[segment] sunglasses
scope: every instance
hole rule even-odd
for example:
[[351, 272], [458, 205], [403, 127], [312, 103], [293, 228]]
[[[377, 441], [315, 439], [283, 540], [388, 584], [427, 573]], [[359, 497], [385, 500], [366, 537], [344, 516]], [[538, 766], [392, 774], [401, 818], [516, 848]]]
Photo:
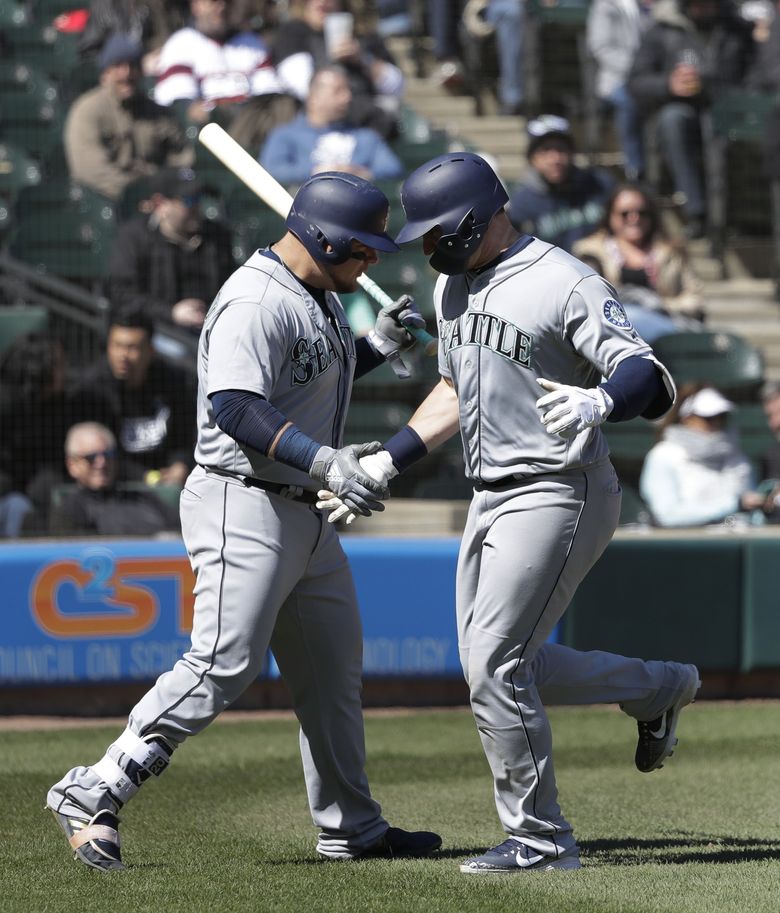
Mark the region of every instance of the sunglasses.
[[617, 214], [624, 220], [628, 219], [632, 215], [636, 215], [641, 218], [649, 217], [651, 213], [647, 208], [638, 208], [636, 209], [631, 209], [618, 211]]
[[86, 460], [92, 466], [100, 456], [107, 460], [114, 459], [116, 455], [116, 449], [111, 449], [109, 450], [105, 450], [74, 456], [74, 458]]

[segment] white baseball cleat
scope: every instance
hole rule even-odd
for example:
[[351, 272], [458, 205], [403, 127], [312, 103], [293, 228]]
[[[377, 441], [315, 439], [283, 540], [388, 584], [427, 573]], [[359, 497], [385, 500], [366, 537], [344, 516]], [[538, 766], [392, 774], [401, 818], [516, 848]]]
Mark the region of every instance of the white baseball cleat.
[[499, 845], [488, 850], [482, 855], [468, 860], [460, 865], [460, 871], [469, 874], [506, 874], [561, 870], [573, 870], [581, 868], [578, 849], [576, 845], [562, 856], [557, 858], [536, 853], [517, 838], [511, 836]]
[[635, 756], [635, 765], [640, 772], [649, 772], [661, 768], [665, 759], [672, 755], [678, 740], [675, 735], [679, 714], [683, 708], [693, 702], [701, 683], [698, 668], [694, 665], [685, 665], [688, 680], [674, 703], [656, 719], [649, 721], [638, 721], [638, 741]]

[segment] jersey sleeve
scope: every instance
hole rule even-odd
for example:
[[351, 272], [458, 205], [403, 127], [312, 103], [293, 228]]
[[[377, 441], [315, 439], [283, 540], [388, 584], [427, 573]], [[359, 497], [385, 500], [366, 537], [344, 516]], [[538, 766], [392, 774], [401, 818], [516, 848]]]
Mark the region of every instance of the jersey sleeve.
[[255, 393], [271, 401], [284, 362], [291, 344], [282, 311], [260, 304], [255, 300], [238, 299], [224, 307], [209, 331], [209, 352], [207, 396], [224, 389], [244, 390]]
[[577, 352], [608, 378], [622, 360], [630, 356], [652, 356], [652, 349], [639, 335], [632, 325], [619, 301], [615, 289], [599, 276], [591, 275], [578, 280], [563, 306], [563, 333]]

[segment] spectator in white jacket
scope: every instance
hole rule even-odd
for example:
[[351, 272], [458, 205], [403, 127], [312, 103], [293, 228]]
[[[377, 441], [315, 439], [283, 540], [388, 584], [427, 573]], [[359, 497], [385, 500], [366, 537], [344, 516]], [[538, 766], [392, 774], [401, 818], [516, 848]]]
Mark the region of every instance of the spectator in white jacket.
[[602, 102], [612, 110], [624, 159], [624, 171], [628, 180], [635, 180], [643, 175], [645, 165], [641, 122], [636, 105], [627, 88], [627, 79], [643, 31], [651, 22], [650, 12], [653, 0], [593, 0], [589, 8], [586, 35], [587, 48], [596, 65], [595, 93]]
[[749, 513], [763, 509], [766, 496], [755, 492], [755, 477], [750, 461], [741, 448], [736, 433], [729, 427], [729, 417], [736, 407], [716, 389], [702, 384], [691, 384], [681, 387], [676, 404], [664, 420], [659, 441], [647, 454], [640, 478], [640, 493], [651, 512], [656, 525], [663, 527], [694, 527], [712, 524], [750, 522]]
[[185, 119], [198, 126], [216, 119], [246, 148], [260, 148], [271, 128], [292, 118], [298, 110], [297, 101], [287, 93], [273, 66], [269, 51], [261, 37], [253, 32], [232, 29], [230, 14], [234, 0], [190, 0], [191, 24], [173, 33], [161, 48], [154, 97], [158, 105], [183, 107]]

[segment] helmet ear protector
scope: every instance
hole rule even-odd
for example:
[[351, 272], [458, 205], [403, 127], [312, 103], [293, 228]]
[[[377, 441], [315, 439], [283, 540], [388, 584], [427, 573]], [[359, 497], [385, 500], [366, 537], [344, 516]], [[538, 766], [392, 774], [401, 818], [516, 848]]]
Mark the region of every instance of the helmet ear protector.
[[493, 170], [484, 159], [472, 153], [461, 152], [442, 155], [421, 166], [406, 179], [401, 190], [401, 199], [407, 221], [396, 239], [396, 243], [403, 244], [421, 237], [436, 226], [443, 232], [436, 243], [430, 262], [432, 267], [442, 274], [451, 275], [465, 272], [467, 263], [482, 241], [490, 221], [508, 203], [508, 194]]
[[296, 236], [313, 258], [319, 262], [337, 265], [351, 258], [366, 260], [366, 254], [352, 252], [352, 242], [356, 240], [373, 249], [388, 252], [397, 252], [399, 248], [386, 232], [389, 202], [385, 194], [369, 182], [355, 176], [339, 172], [323, 172], [307, 180], [297, 192], [286, 220], [287, 229]]

